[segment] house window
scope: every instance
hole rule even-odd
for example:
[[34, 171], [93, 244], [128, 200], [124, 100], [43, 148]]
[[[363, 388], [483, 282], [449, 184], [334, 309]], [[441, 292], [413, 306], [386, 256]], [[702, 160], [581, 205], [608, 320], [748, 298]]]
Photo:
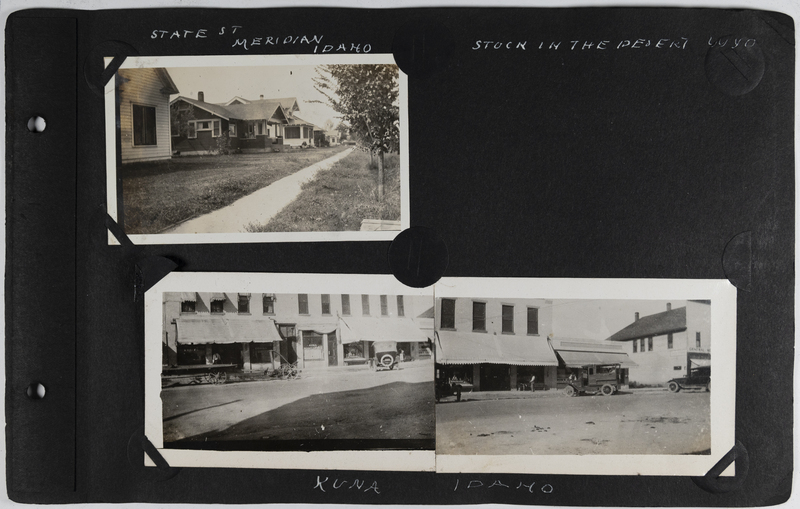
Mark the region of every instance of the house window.
[[673, 369], [675, 371], [681, 371], [683, 369], [682, 366], [674, 366]]
[[274, 295], [265, 295], [263, 298], [263, 314], [275, 315], [275, 299]]
[[538, 327], [539, 323], [538, 314], [538, 308], [529, 307], [527, 310], [527, 334], [532, 335], [538, 335], [539, 333]]
[[653, 349], [653, 337], [648, 337], [648, 351], [652, 351]]
[[381, 316], [387, 316], [388, 314], [388, 299], [386, 295], [381, 295], [380, 298], [381, 312]]
[[514, 306], [510, 305], [502, 305], [502, 332], [514, 334]]
[[696, 348], [701, 348], [701, 332], [697, 331], [699, 332], [696, 332]]
[[486, 302], [473, 302], [473, 331], [486, 331]]
[[246, 314], [250, 314], [250, 294], [238, 294], [238, 303], [237, 305], [238, 309], [238, 313]]
[[640, 351], [643, 352], [645, 351], [645, 340], [646, 339], [642, 338], [638, 341], [640, 341]]
[[271, 130], [269, 125], [267, 125], [266, 130], [266, 136], [271, 137]]
[[156, 108], [147, 106], [137, 105], [133, 104], [133, 142], [135, 146], [148, 145], [156, 145]]
[[330, 302], [330, 295], [328, 294], [322, 294], [321, 297], [321, 304], [322, 314], [325, 315], [330, 315], [331, 313]]
[[304, 315], [309, 314], [308, 303], [308, 294], [298, 294], [298, 310], [299, 314]]
[[264, 133], [264, 123], [262, 122], [258, 122], [258, 135], [263, 135]]
[[221, 133], [221, 122], [218, 120], [214, 120], [212, 124], [213, 126], [212, 137], [219, 137]]
[[637, 353], [638, 341], [639, 340], [634, 340], [632, 344], [633, 344], [633, 347], [632, 351], [633, 353]]
[[350, 306], [350, 295], [348, 294], [342, 294], [341, 296], [342, 308], [342, 314], [348, 317], [351, 313]]
[[397, 299], [397, 315], [401, 317], [405, 316], [404, 309], [404, 303], [403, 296], [398, 294]]
[[232, 122], [230, 123], [229, 124], [229, 136], [233, 136], [233, 137], [237, 136], [236, 124]]
[[441, 299], [440, 322], [440, 329], [455, 329], [455, 299]]
[[362, 315], [365, 316], [370, 316], [369, 296], [367, 295], [362, 295]]
[[300, 126], [288, 126], [284, 128], [284, 134], [285, 138], [290, 139], [298, 139], [301, 137]]
[[671, 333], [669, 333], [667, 339], [667, 345], [668, 349], [672, 349], [673, 347], [673, 334]]
[[220, 299], [213, 299], [211, 302], [210, 309], [210, 313], [215, 314], [222, 314], [224, 311], [224, 300]]
[[183, 301], [181, 304], [181, 312], [184, 313], [195, 313], [196, 311], [196, 302], [194, 301]]

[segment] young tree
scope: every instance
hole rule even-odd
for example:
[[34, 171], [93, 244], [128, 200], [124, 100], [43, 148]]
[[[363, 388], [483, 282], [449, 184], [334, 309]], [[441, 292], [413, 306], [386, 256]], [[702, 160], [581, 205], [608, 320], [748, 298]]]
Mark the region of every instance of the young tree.
[[179, 101], [171, 105], [170, 106], [171, 134], [173, 135], [188, 136], [190, 129], [188, 122], [195, 119], [193, 112], [193, 107]]
[[378, 198], [382, 201], [384, 192], [384, 153], [399, 151], [399, 68], [395, 65], [384, 64], [356, 65], [323, 65], [317, 67], [317, 75], [314, 79], [315, 89], [326, 97], [328, 103], [348, 126], [351, 134], [360, 148], [376, 155], [378, 160]]

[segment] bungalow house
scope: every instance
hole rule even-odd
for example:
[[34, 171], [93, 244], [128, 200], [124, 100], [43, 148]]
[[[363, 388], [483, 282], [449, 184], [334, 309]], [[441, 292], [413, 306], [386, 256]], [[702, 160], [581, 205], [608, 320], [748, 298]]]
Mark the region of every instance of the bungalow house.
[[119, 69], [115, 76], [119, 110], [118, 115], [120, 138], [120, 154], [122, 163], [165, 159], [169, 159], [172, 153], [170, 131], [170, 95], [179, 92], [166, 69], [160, 68]]
[[671, 303], [667, 303], [665, 311], [641, 317], [636, 312], [632, 323], [609, 337], [608, 341], [620, 343], [625, 346], [625, 351], [638, 366], [630, 368], [630, 381], [646, 384], [663, 384], [673, 378], [685, 376], [692, 367], [710, 365], [710, 301], [687, 301], [684, 306], [673, 308]]
[[231, 150], [252, 151], [280, 151], [286, 146], [300, 146], [313, 144], [313, 124], [307, 122], [294, 115], [299, 109], [297, 98], [264, 99], [263, 95], [257, 100], [249, 100], [237, 96], [224, 103], [209, 103], [205, 101], [203, 92], [198, 92], [197, 100], [180, 96], [170, 103], [173, 109], [172, 128], [173, 150], [183, 155], [204, 154], [216, 151], [218, 147], [218, 142], [223, 133], [228, 133]]

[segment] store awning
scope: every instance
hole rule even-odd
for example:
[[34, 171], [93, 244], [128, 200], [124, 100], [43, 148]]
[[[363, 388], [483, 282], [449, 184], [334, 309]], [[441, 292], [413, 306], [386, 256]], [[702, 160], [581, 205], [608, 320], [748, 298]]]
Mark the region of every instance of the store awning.
[[340, 318], [341, 342], [345, 344], [361, 341], [386, 341], [409, 342], [423, 342], [428, 340], [427, 336], [423, 333], [415, 322], [409, 318], [397, 317], [343, 317]]
[[222, 317], [193, 317], [176, 319], [177, 329], [177, 342], [181, 344], [224, 344], [256, 342], [261, 343], [268, 343], [282, 340], [276, 328], [274, 321], [269, 319], [233, 319]]
[[321, 334], [328, 334], [332, 333], [337, 329], [338, 321], [334, 315], [327, 318], [321, 317], [314, 318], [307, 316], [296, 315], [292, 316], [280, 315], [282, 316], [276, 317], [276, 321], [282, 325], [294, 325], [297, 330], [315, 332]]
[[499, 335], [483, 333], [471, 333], [451, 331], [437, 331], [436, 362], [443, 364], [477, 364], [481, 363], [504, 364], [527, 366], [558, 366], [558, 361], [546, 338], [523, 336]]
[[196, 302], [197, 298], [197, 296], [196, 292], [181, 292], [180, 297], [182, 302], [183, 301], [189, 301]]
[[639, 366], [631, 360], [625, 352], [606, 352], [576, 351], [556, 350], [557, 354], [561, 357], [567, 367], [580, 367], [590, 365], [599, 365], [618, 364], [624, 368], [634, 367]]
[[690, 363], [694, 365], [696, 367], [704, 367], [711, 366], [711, 361], [712, 360], [708, 359], [690, 358]]
[[224, 293], [214, 292], [216, 293], [213, 293], [210, 299], [212, 301], [225, 301], [226, 299]]

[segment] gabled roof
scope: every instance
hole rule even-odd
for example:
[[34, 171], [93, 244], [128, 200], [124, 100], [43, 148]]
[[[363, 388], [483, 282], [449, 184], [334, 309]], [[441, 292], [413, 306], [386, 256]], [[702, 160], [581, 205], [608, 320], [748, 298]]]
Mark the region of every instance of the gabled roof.
[[243, 98], [238, 96], [234, 96], [233, 98], [228, 101], [224, 103], [220, 103], [221, 106], [227, 106], [237, 101], [243, 104], [246, 104], [250, 102], [249, 100]]
[[304, 120], [294, 114], [289, 120], [289, 125], [298, 125], [311, 126], [315, 130], [319, 131], [323, 131], [324, 129], [309, 122]]
[[160, 80], [164, 86], [161, 90], [164, 94], [175, 94], [179, 93], [179, 91], [168, 72], [165, 68], [156, 68], [154, 69]]
[[246, 104], [232, 104], [225, 107], [231, 117], [243, 120], [250, 120], [269, 119], [273, 117], [280, 118], [285, 118], [281, 104], [273, 99], [252, 101]]
[[291, 112], [295, 111], [299, 111], [299, 105], [296, 97], [287, 97], [285, 98], [275, 98], [265, 99], [267, 100], [279, 102], [287, 111]]
[[643, 317], [609, 337], [607, 341], [625, 341], [683, 331], [687, 329], [686, 320], [686, 306]]
[[214, 104], [200, 101], [182, 96], [180, 96], [170, 102], [171, 105], [181, 100], [203, 110], [228, 120], [230, 119], [230, 114], [227, 109], [221, 106]]

